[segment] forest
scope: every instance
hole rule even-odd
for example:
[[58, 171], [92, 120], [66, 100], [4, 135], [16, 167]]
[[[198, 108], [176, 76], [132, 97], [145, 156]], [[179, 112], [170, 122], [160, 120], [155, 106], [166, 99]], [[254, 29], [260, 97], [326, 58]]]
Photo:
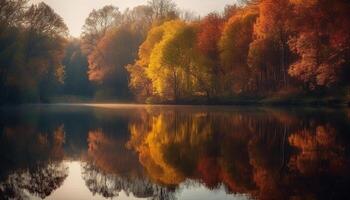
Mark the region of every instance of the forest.
[[91, 12], [85, 21], [80, 38], [72, 38], [64, 21], [51, 7], [44, 3], [32, 4], [27, 0], [1, 0], [0, 8], [0, 104], [75, 102], [125, 102], [177, 104], [213, 104], [278, 103], [294, 104], [315, 103], [337, 104], [350, 102], [350, 2], [346, 0], [243, 0], [231, 5], [227, 5], [222, 12], [213, 12], [204, 17], [181, 9], [171, 0], [149, 0], [146, 4], [122, 11], [117, 7], [109, 5]]

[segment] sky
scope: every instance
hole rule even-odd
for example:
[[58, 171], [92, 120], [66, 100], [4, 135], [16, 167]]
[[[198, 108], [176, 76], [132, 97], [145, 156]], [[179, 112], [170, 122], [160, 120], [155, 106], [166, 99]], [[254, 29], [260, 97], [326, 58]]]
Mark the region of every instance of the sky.
[[[69, 29], [71, 35], [75, 37], [80, 37], [81, 30], [86, 18], [93, 9], [99, 9], [106, 5], [113, 5], [119, 7], [121, 11], [125, 10], [127, 7], [132, 8], [138, 5], [147, 4], [147, 0], [31, 0], [31, 3], [38, 3], [43, 1], [50, 6], [63, 18]], [[179, 8], [194, 12], [199, 14], [203, 16], [208, 13], [214, 11], [222, 11], [227, 4], [233, 4], [236, 0], [174, 0]]]

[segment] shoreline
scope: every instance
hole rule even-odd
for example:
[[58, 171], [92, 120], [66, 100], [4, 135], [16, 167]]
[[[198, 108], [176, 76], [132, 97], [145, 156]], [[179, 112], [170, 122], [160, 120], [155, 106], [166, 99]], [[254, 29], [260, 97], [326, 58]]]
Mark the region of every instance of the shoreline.
[[111, 105], [134, 106], [214, 106], [212, 107], [219, 106], [229, 106], [252, 107], [302, 107], [325, 108], [350, 108], [350, 102], [343, 101], [341, 102], [333, 102], [317, 101], [305, 102], [301, 101], [297, 102], [296, 101], [290, 102], [282, 101], [268, 102], [260, 101], [248, 102], [244, 101], [230, 102], [219, 103], [215, 102], [211, 103], [197, 102], [180, 102], [176, 103], [172, 102], [162, 103], [152, 103], [152, 104], [132, 102], [107, 101], [89, 101], [87, 102], [47, 102], [49, 103], [43, 102], [31, 103], [9, 104], [0, 104], [0, 107], [14, 106], [37, 105], [96, 105]]

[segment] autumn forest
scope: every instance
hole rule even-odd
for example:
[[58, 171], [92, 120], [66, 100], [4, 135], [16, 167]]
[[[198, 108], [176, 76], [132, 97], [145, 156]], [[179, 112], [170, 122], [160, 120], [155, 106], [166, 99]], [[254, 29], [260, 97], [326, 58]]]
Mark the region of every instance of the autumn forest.
[[70, 37], [65, 21], [51, 7], [44, 3], [32, 4], [27, 0], [1, 0], [0, 8], [0, 104], [38, 103], [96, 101], [131, 102], [147, 103], [224, 104], [246, 103], [335, 104], [350, 102], [350, 2], [346, 0], [242, 0], [227, 6], [222, 12], [213, 12], [205, 16], [181, 9], [171, 0], [150, 0], [146, 4], [125, 10], [109, 5], [92, 11], [87, 17], [79, 38]]
[[0, 200], [16, 199], [21, 200], [119, 199], [126, 200], [144, 199], [161, 200], [219, 200], [350, 199], [350, 57], [350, 0], [0, 0]]

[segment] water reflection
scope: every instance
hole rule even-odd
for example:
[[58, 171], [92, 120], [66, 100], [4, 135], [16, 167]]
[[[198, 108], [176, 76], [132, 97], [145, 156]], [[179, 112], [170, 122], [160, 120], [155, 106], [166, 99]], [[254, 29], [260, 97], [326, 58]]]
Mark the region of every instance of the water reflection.
[[23, 191], [26, 191], [35, 196], [42, 198], [49, 196], [53, 191], [60, 187], [67, 176], [67, 167], [62, 164], [61, 162], [64, 157], [63, 145], [65, 140], [65, 134], [63, 130], [63, 126], [58, 127], [51, 133], [39, 131], [36, 127], [26, 125], [25, 123], [20, 125], [13, 125], [2, 127], [2, 131], [0, 143], [1, 148], [0, 155], [1, 160], [0, 171], [0, 193], [1, 199], [26, 199], [30, 197]]
[[82, 164], [82, 176], [86, 184], [86, 185], [93, 194], [99, 194], [107, 198], [118, 197], [121, 192], [125, 192], [127, 196], [133, 195], [133, 196], [141, 198], [152, 197], [152, 199], [175, 199], [171, 191], [158, 185], [154, 184], [146, 178], [142, 168], [138, 161], [136, 154], [126, 148], [127, 138], [119, 139], [109, 136], [100, 129], [95, 131], [90, 131], [88, 135], [88, 150], [84, 161]]
[[[65, 181], [78, 173], [85, 190], [71, 191], [82, 194], [89, 198], [117, 198], [182, 199], [312, 199], [342, 199], [350, 196], [346, 186], [350, 184], [349, 163], [349, 120], [347, 111], [301, 109], [287, 110], [222, 107], [150, 107], [134, 106], [108, 107], [61, 106], [36, 106], [21, 108], [5, 108], [0, 116], [0, 199], [52, 198], [53, 192], [64, 199], [75, 198], [72, 193], [61, 194], [59, 188], [67, 186], [72, 181]], [[81, 170], [69, 170], [70, 162], [79, 162]]]

